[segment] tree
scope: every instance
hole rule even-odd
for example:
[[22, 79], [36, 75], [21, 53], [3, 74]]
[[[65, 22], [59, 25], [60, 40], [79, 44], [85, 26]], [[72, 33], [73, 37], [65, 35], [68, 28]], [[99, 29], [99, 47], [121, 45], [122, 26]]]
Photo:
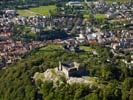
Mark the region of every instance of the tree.
[[98, 95], [99, 94], [93, 93], [90, 94], [85, 97], [85, 100], [99, 100]]
[[121, 100], [121, 92], [119, 88], [118, 87], [118, 82], [116, 81], [114, 81], [110, 83], [103, 89], [103, 100]]
[[128, 97], [132, 98], [132, 92], [130, 95], [130, 91], [132, 91], [133, 86], [132, 82], [133, 84], [133, 78], [126, 78], [123, 83], [122, 88], [123, 86], [122, 91], [122, 100], [126, 100], [130, 98]]
[[130, 93], [129, 100], [133, 100], [133, 88], [131, 88], [129, 93], [129, 95]]

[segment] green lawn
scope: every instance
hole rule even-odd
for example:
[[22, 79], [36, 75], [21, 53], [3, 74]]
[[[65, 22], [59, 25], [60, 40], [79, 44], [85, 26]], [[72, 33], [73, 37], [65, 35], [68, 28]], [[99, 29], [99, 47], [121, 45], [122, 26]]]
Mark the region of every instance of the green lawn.
[[90, 15], [88, 14], [84, 14], [84, 16], [82, 17], [86, 18], [90, 18]]
[[133, 0], [104, 0], [107, 1], [109, 3], [115, 2], [126, 3], [131, 1]]
[[88, 46], [80, 46], [80, 49], [87, 51], [87, 52], [92, 51], [94, 50], [90, 47]]
[[29, 10], [18, 10], [18, 14], [21, 16], [36, 16], [38, 14], [33, 12], [32, 12]]
[[47, 6], [42, 6], [34, 8], [30, 8], [26, 10], [18, 10], [18, 14], [21, 16], [30, 16], [43, 15], [47, 15], [51, 12], [49, 11], [54, 12], [55, 12], [56, 8], [56, 6], [54, 5], [51, 5]]
[[96, 13], [95, 18], [99, 20], [104, 20], [106, 18], [105, 14], [97, 14]]
[[42, 6], [34, 8], [30, 8], [29, 10], [36, 13], [44, 15], [48, 15], [50, 11], [55, 12], [56, 8], [56, 6], [54, 5], [50, 5], [48, 6]]
[[56, 45], [52, 44], [50, 45], [49, 45], [45, 47], [40, 48], [40, 50], [43, 50], [41, 51], [45, 50], [49, 50], [58, 49], [62, 49], [61, 45], [55, 44]]

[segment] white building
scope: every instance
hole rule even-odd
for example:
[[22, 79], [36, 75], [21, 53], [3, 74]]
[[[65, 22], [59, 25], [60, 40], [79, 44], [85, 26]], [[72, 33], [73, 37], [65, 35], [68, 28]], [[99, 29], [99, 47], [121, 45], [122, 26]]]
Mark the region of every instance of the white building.
[[83, 3], [78, 1], [73, 1], [75, 2], [70, 2], [66, 3], [66, 6], [71, 6], [72, 7], [73, 6], [78, 7], [82, 7], [83, 5]]

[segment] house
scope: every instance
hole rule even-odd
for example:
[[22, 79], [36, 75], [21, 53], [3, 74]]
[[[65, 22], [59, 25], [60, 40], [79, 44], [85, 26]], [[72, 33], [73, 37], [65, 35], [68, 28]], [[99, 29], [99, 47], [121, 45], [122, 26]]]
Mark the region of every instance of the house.
[[94, 32], [93, 34], [88, 34], [87, 37], [88, 41], [91, 40], [95, 40], [97, 36]]
[[16, 15], [16, 11], [14, 10], [6, 10], [5, 13], [8, 14], [12, 15]]
[[85, 66], [82, 65], [76, 62], [72, 62], [64, 63], [59, 62], [59, 67], [57, 69], [59, 72], [63, 72], [67, 78], [72, 77], [78, 77], [85, 76], [87, 73], [85, 69]]
[[80, 42], [80, 43], [84, 43], [85, 42], [85, 38], [86, 38], [84, 34], [79, 34], [78, 38], [77, 36], [76, 39], [76, 40]]
[[115, 50], [118, 49], [119, 45], [119, 43], [117, 42], [113, 42], [115, 43], [111, 43], [111, 47]]

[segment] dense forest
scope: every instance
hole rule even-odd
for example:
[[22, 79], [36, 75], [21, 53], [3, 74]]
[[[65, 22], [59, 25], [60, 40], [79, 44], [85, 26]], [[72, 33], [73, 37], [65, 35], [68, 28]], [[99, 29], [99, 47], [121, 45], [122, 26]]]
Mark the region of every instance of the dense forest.
[[[133, 100], [133, 77], [132, 79], [133, 74], [133, 70], [126, 67], [125, 64], [114, 58], [114, 61], [110, 63], [107, 62], [106, 59], [111, 56], [111, 55], [108, 49], [100, 46], [90, 46], [91, 48], [96, 49], [99, 54], [99, 56], [94, 56], [87, 52], [83, 52], [79, 54], [72, 52], [71, 53], [62, 49], [59, 45], [50, 45], [36, 50], [31, 53], [28, 57], [23, 57], [22, 61], [20, 61], [17, 63], [13, 65], [9, 65], [9, 66], [5, 68], [0, 70], [0, 100], [45, 100], [54, 100], [52, 99], [59, 100], [111, 100]], [[45, 82], [40, 81], [34, 82], [33, 78], [32, 78], [35, 72], [43, 72], [47, 70], [45, 69], [57, 67], [58, 65], [58, 61], [62, 59], [63, 59], [64, 61], [68, 60], [72, 60], [86, 64], [88, 73], [89, 72], [89, 77], [98, 77], [101, 81], [97, 84], [103, 84], [104, 88], [97, 88], [95, 87], [91, 88], [87, 85], [77, 84], [70, 85], [65, 83], [65, 79], [63, 84], [57, 87], [54, 87], [52, 82], [51, 81]]]

